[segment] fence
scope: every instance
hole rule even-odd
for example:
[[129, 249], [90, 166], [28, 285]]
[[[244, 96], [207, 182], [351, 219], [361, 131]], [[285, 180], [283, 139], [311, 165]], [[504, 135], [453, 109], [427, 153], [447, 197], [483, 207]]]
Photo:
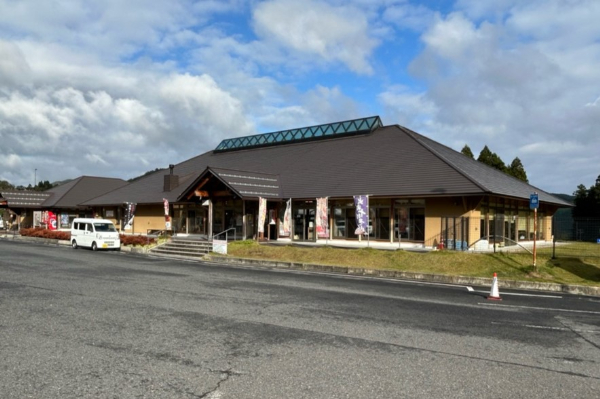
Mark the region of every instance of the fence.
[[553, 256], [558, 258], [563, 257], [600, 257], [600, 218], [574, 218], [569, 214], [563, 214], [553, 216], [553, 233], [554, 239], [553, 252]]

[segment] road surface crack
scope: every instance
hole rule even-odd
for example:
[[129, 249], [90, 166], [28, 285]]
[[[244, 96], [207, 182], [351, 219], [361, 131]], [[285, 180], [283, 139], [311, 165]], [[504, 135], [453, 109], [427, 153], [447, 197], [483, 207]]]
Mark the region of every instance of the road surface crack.
[[223, 370], [215, 370], [209, 369], [209, 371], [215, 373], [219, 373], [221, 379], [217, 383], [215, 388], [197, 397], [199, 398], [212, 399], [221, 399], [221, 394], [219, 390], [222, 385], [226, 382], [233, 376], [237, 376], [242, 375], [242, 373], [236, 372], [231, 369]]

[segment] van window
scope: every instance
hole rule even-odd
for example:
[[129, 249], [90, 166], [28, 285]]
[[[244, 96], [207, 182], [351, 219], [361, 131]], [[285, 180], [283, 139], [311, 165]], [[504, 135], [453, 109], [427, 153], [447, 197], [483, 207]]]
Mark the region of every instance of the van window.
[[113, 224], [109, 223], [94, 223], [94, 226], [97, 232], [115, 232], [116, 230]]
[[89, 223], [85, 223], [85, 230], [91, 232], [93, 232], [92, 225]]

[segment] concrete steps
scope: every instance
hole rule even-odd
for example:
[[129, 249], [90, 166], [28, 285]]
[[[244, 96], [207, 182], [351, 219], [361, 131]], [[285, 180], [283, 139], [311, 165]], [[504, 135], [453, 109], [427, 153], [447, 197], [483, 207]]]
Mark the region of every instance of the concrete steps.
[[173, 238], [172, 240], [151, 249], [150, 254], [157, 256], [174, 258], [197, 259], [197, 260], [201, 259], [209, 253], [212, 249], [212, 243], [207, 241], [179, 238]]

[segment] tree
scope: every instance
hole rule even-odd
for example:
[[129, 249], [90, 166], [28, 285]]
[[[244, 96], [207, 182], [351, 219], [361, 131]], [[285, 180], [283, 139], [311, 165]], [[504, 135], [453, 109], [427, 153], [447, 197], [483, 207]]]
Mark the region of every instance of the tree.
[[0, 189], [5, 190], [12, 190], [15, 188], [12, 184], [5, 180], [0, 180]]
[[492, 153], [486, 144], [480, 153], [480, 154], [477, 160], [485, 164], [503, 172], [506, 172], [507, 169], [506, 166], [499, 156], [495, 153]]
[[471, 150], [469, 146], [467, 145], [465, 145], [461, 151], [462, 154], [466, 156], [472, 158], [470, 159], [474, 159], [474, 155]]
[[33, 186], [33, 190], [38, 191], [44, 191], [49, 189], [55, 186], [56, 185], [51, 183], [47, 180], [45, 181], [40, 181], [34, 188]]
[[581, 184], [577, 187], [577, 189], [573, 194], [575, 197], [574, 202], [575, 206], [572, 211], [573, 217], [600, 217], [600, 176], [597, 177], [596, 184], [587, 189], [585, 185]]
[[508, 168], [507, 173], [512, 176], [525, 182], [528, 182], [527, 174], [521, 161], [517, 156], [512, 162]]

